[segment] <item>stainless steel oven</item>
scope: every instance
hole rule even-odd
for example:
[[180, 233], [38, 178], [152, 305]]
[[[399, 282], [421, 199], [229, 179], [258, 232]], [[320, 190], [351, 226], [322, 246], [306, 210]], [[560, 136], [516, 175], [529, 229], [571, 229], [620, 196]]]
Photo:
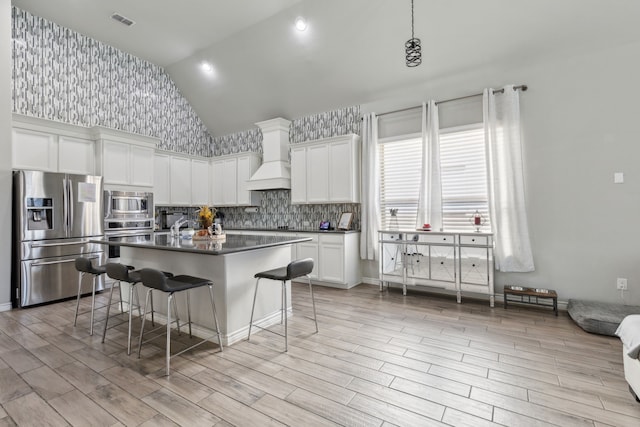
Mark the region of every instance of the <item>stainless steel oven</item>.
[[125, 220], [136, 219], [149, 219], [153, 220], [154, 214], [154, 210], [153, 193], [149, 192], [117, 191], [104, 190], [104, 199], [105, 221], [112, 219], [121, 219]]
[[[155, 226], [154, 216], [153, 193], [148, 192], [104, 191], [104, 231], [105, 239], [112, 241], [124, 241], [131, 242], [152, 240]], [[119, 262], [120, 248], [116, 246], [109, 246], [107, 257], [109, 262]]]

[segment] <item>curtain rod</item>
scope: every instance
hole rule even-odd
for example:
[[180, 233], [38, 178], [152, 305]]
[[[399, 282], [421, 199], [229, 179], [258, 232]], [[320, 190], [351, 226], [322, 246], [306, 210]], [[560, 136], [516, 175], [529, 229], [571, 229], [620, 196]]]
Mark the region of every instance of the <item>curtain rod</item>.
[[[468, 95], [449, 99], [440, 101], [436, 101], [436, 105], [449, 102], [470, 98], [483, 95], [483, 93], [478, 93], [476, 94]], [[401, 109], [386, 112], [378, 114], [377, 117], [382, 116], [390, 114], [396, 113], [413, 110], [413, 109], [422, 108], [422, 104], [417, 106], [409, 107]], [[521, 84], [523, 85], [514, 86], [513, 89], [518, 90], [526, 91], [529, 87], [525, 84]], [[502, 89], [494, 90], [493, 93], [504, 93], [504, 88]]]

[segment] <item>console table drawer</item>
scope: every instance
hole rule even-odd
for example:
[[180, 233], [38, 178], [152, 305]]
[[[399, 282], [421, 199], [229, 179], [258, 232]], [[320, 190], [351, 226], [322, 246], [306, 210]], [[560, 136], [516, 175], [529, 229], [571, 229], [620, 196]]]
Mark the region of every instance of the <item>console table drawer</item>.
[[487, 236], [477, 235], [460, 235], [460, 245], [479, 246], [489, 246], [489, 239]]
[[[417, 234], [413, 236], [419, 236], [416, 243], [423, 243], [444, 244], [448, 244], [453, 245], [455, 242], [455, 236], [452, 234]], [[410, 235], [409, 234], [408, 238], [409, 240], [412, 236]]]

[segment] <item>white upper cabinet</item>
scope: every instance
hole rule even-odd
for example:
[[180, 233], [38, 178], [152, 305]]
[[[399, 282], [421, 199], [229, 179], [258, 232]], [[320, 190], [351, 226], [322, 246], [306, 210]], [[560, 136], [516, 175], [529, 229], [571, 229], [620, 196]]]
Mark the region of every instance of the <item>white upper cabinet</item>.
[[171, 190], [171, 156], [168, 154], [158, 152], [154, 154], [154, 186], [153, 190], [154, 194], [154, 205], [167, 205], [171, 204], [170, 192]]
[[141, 187], [147, 190], [154, 185], [154, 154], [158, 139], [102, 127], [94, 127], [93, 131], [98, 145], [98, 159], [96, 173], [101, 174], [106, 188], [114, 188], [133, 189], [133, 187]]
[[211, 204], [216, 207], [225, 206], [259, 206], [261, 199], [260, 192], [247, 190], [247, 182], [251, 176], [259, 167], [261, 156], [257, 153], [248, 152], [232, 155], [215, 157], [211, 159], [211, 180], [210, 184], [211, 188]]
[[171, 204], [176, 205], [191, 205], [191, 161], [189, 157], [171, 156], [170, 169], [170, 184]]
[[353, 134], [346, 135], [291, 145], [291, 199], [293, 204], [310, 203], [360, 203], [360, 136]]
[[12, 169], [36, 170], [80, 174], [95, 174], [95, 145], [89, 129], [48, 120], [14, 114], [12, 126]]
[[208, 159], [191, 159], [191, 204], [200, 206], [209, 205], [210, 199], [210, 190], [209, 163]]

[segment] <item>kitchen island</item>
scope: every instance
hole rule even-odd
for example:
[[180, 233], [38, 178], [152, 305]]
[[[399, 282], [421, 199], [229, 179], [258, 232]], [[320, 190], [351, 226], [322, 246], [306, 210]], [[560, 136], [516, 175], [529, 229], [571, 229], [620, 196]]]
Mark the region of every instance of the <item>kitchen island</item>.
[[[120, 246], [120, 262], [131, 265], [137, 269], [152, 268], [170, 272], [176, 275], [185, 274], [210, 279], [214, 285], [214, 296], [224, 346], [246, 338], [248, 330], [255, 283], [254, 273], [285, 266], [292, 260], [291, 245], [311, 239], [306, 238], [248, 235], [227, 235], [225, 240], [197, 240], [174, 238], [167, 233], [156, 233], [151, 241], [137, 242], [93, 240], [97, 243]], [[261, 286], [256, 304], [256, 323], [264, 327], [280, 322], [281, 286], [274, 282], [273, 286]], [[213, 327], [210, 304], [206, 288], [192, 290], [190, 295], [192, 321], [197, 335], [208, 334]], [[179, 317], [187, 321], [187, 308], [185, 295], [177, 294]], [[154, 294], [154, 305], [158, 313], [162, 314], [166, 303], [166, 296], [158, 292]], [[288, 291], [287, 311], [291, 310], [290, 290]], [[141, 287], [137, 287], [142, 302], [143, 298]]]

